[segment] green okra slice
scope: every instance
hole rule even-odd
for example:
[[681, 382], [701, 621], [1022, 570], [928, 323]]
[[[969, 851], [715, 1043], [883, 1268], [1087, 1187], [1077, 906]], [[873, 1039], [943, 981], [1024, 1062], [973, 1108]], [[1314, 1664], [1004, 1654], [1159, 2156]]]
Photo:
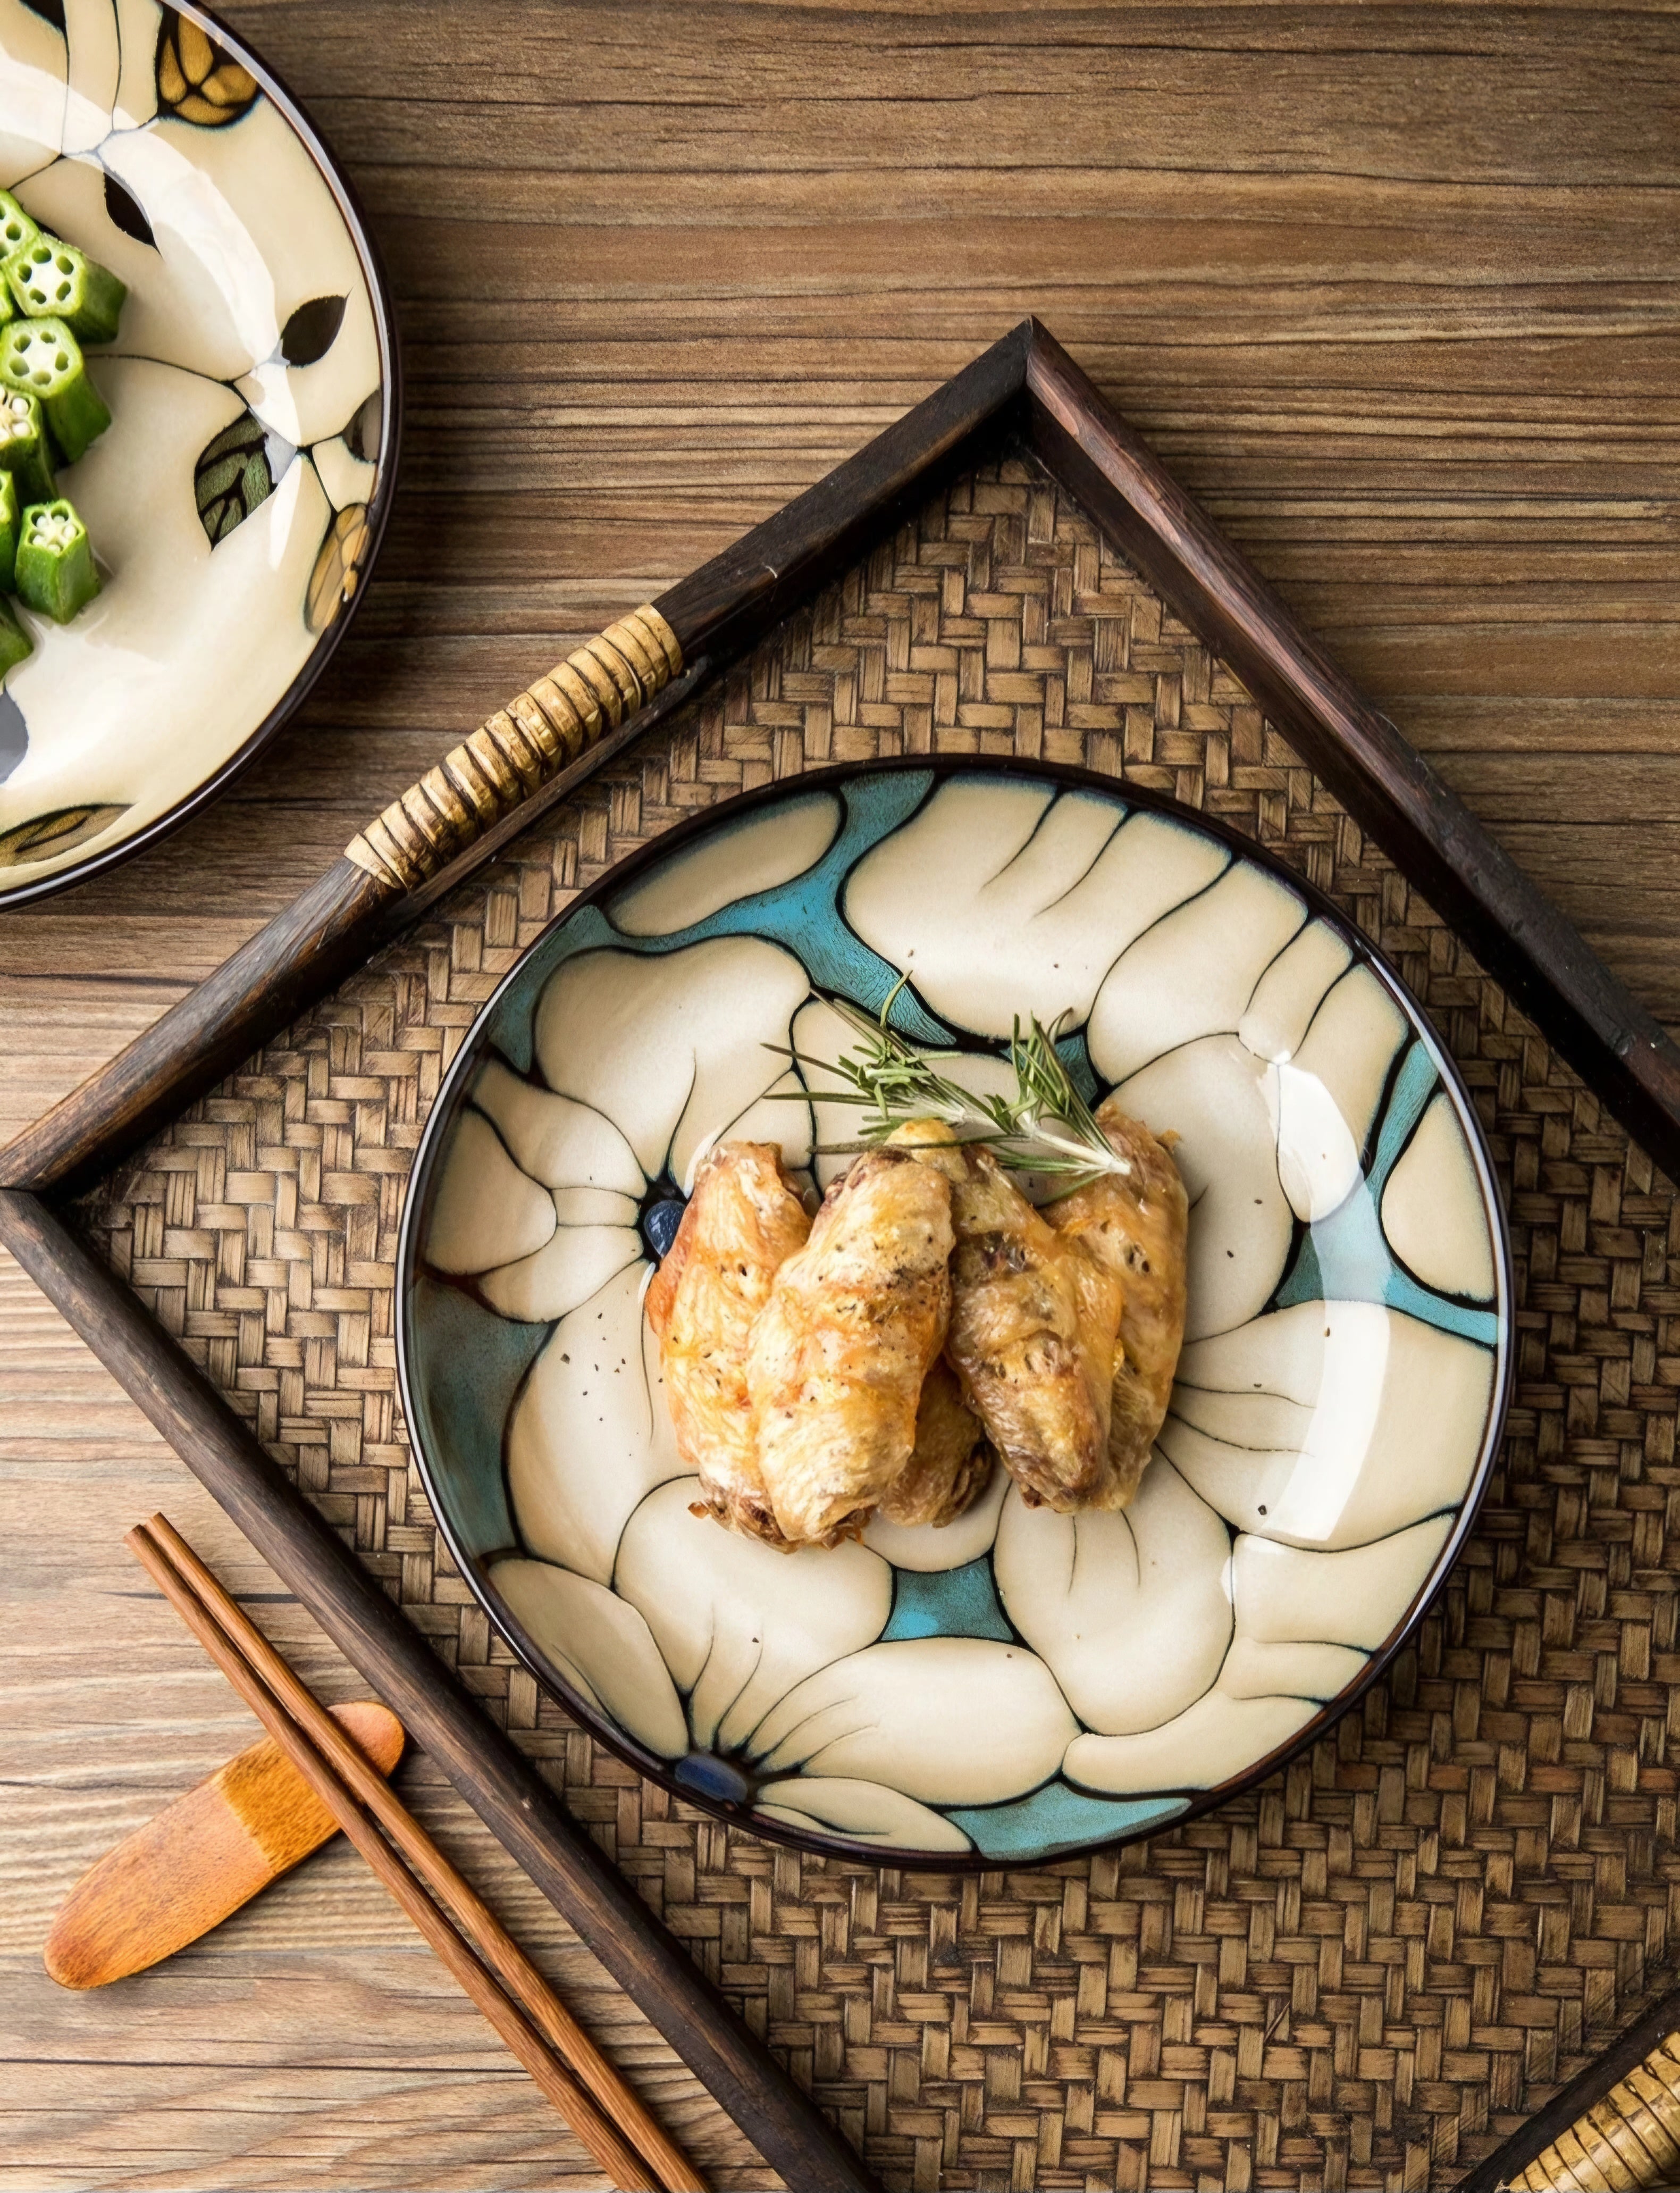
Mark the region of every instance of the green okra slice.
[[56, 493], [46, 427], [38, 399], [15, 389], [0, 386], [0, 466], [16, 483], [20, 507], [50, 501]]
[[14, 585], [19, 598], [26, 605], [61, 623], [66, 623], [100, 591], [86, 529], [71, 501], [60, 498], [25, 508], [16, 553]]
[[117, 277], [77, 248], [44, 232], [13, 250], [3, 261], [3, 270], [11, 298], [20, 312], [32, 318], [57, 317], [83, 343], [109, 342], [116, 335], [127, 289]]
[[14, 590], [15, 560], [20, 527], [20, 507], [14, 475], [9, 472], [0, 473], [0, 591], [9, 593]]
[[87, 371], [79, 345], [69, 328], [55, 317], [17, 319], [0, 329], [0, 383], [37, 398], [51, 436], [65, 462], [72, 464], [110, 424], [111, 415]]
[[0, 676], [27, 657], [33, 652], [32, 642], [15, 618], [8, 604], [0, 599]]
[[0, 190], [0, 259], [8, 256], [23, 246], [33, 242], [41, 232], [37, 225], [11, 193]]

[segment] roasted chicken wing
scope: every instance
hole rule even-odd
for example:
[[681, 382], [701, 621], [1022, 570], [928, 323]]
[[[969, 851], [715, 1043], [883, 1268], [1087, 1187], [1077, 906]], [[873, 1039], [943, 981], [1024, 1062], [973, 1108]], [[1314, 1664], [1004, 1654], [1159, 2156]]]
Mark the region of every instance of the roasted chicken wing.
[[982, 1425], [965, 1402], [958, 1379], [942, 1357], [933, 1363], [924, 1380], [915, 1428], [915, 1445], [908, 1463], [880, 1499], [879, 1512], [884, 1519], [903, 1526], [946, 1525], [963, 1513], [980, 1495], [990, 1478], [995, 1458]]
[[756, 1459], [747, 1379], [747, 1340], [779, 1268], [807, 1240], [811, 1223], [775, 1144], [746, 1142], [721, 1144], [702, 1161], [676, 1239], [649, 1286], [645, 1312], [660, 1343], [664, 1376], [678, 1452], [698, 1472], [704, 1505], [727, 1526], [777, 1544], [783, 1543]]
[[1045, 1207], [1043, 1216], [1066, 1240], [1077, 1244], [1092, 1262], [1118, 1277], [1125, 1296], [1113, 1379], [1106, 1485], [1089, 1504], [1110, 1509], [1125, 1507], [1134, 1492], [1166, 1414], [1184, 1332], [1186, 1298], [1187, 1194], [1169, 1148], [1109, 1097], [1094, 1114], [1110, 1144], [1132, 1167], [1126, 1176], [1105, 1175]]
[[945, 1341], [951, 1298], [951, 1188], [945, 1177], [894, 1149], [864, 1154], [829, 1189], [804, 1247], [780, 1266], [750, 1339], [748, 1365], [757, 1464], [778, 1526], [790, 1543], [832, 1543], [860, 1529], [911, 1458], [923, 1380]]
[[955, 1249], [951, 1264], [952, 1303], [946, 1353], [971, 1406], [1029, 1502], [1065, 1512], [1088, 1505], [1105, 1482], [1113, 1355], [1121, 1308], [1118, 1280], [1045, 1223], [982, 1145], [955, 1143], [940, 1122], [917, 1122], [899, 1130], [892, 1139], [950, 1180]]

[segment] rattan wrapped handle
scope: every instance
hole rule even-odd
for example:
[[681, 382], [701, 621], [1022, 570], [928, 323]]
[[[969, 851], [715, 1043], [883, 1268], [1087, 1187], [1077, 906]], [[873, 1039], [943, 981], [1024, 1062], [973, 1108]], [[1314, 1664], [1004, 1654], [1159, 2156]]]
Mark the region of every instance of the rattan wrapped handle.
[[486, 722], [351, 840], [345, 855], [354, 864], [403, 892], [414, 889], [466, 850], [478, 836], [661, 690], [683, 668], [681, 645], [666, 619], [649, 604], [632, 611], [578, 649]]
[[1680, 2032], [1669, 2036], [1523, 2171], [1508, 2180], [1509, 2193], [1647, 2193], [1647, 2190], [1680, 2186]]

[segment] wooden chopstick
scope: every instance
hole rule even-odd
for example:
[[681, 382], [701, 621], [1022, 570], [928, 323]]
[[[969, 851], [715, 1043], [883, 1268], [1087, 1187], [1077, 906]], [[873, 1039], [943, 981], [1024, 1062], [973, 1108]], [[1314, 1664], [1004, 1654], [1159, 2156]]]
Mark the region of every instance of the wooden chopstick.
[[625, 2193], [704, 2193], [704, 2181], [612, 2067], [489, 1909], [164, 1517], [159, 1514], [127, 1533], [127, 1542], [209, 1654], [311, 1785], [411, 1921], [602, 2166]]

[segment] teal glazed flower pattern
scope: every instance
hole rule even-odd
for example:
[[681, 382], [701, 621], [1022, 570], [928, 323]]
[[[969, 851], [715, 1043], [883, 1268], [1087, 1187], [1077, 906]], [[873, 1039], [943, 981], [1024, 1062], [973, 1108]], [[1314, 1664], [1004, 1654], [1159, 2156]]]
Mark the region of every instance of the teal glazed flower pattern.
[[[1355, 932], [1282, 871], [1182, 810], [1071, 772], [948, 764], [834, 771], [721, 810], [589, 895], [529, 950], [473, 1029], [433, 1114], [405, 1219], [400, 1348], [409, 1422], [435, 1508], [473, 1587], [538, 1673], [605, 1738], [671, 1787], [775, 1835], [942, 1864], [1032, 1861], [1146, 1832], [1214, 1801], [1296, 1747], [1363, 1685], [1443, 1575], [1492, 1457], [1506, 1389], [1509, 1280], [1500, 1212], [1474, 1116], [1428, 1025]], [[819, 1149], [855, 1133], [854, 1116], [812, 1100], [786, 1053], [831, 1062], [853, 1040], [833, 999], [890, 1014], [910, 1039], [962, 1051], [958, 1074], [978, 1089], [1007, 1085], [1006, 1042], [1017, 1016], [1062, 1020], [1061, 1051], [1090, 1098], [1111, 1090], [1176, 1145], [1191, 1199], [1188, 1331], [1171, 1411], [1132, 1508], [1067, 1517], [1026, 1506], [1000, 1468], [981, 1502], [945, 1529], [872, 1524], [860, 1543], [783, 1555], [693, 1514], [641, 1303], [701, 1154], [722, 1137], [775, 1140], [817, 1188], [845, 1162]]]
[[150, 0], [0, 0], [0, 180], [36, 219], [112, 269], [129, 292], [115, 341], [89, 349], [89, 366], [113, 422], [60, 480], [87, 523], [104, 577], [99, 598], [63, 629], [23, 612], [36, 647], [0, 690], [0, 904], [83, 873], [156, 833], [222, 782], [294, 704], [335, 642], [335, 626], [364, 578], [389, 502], [394, 449], [392, 358], [389, 323], [359, 226], [322, 151], [277, 92], [192, 14]]

